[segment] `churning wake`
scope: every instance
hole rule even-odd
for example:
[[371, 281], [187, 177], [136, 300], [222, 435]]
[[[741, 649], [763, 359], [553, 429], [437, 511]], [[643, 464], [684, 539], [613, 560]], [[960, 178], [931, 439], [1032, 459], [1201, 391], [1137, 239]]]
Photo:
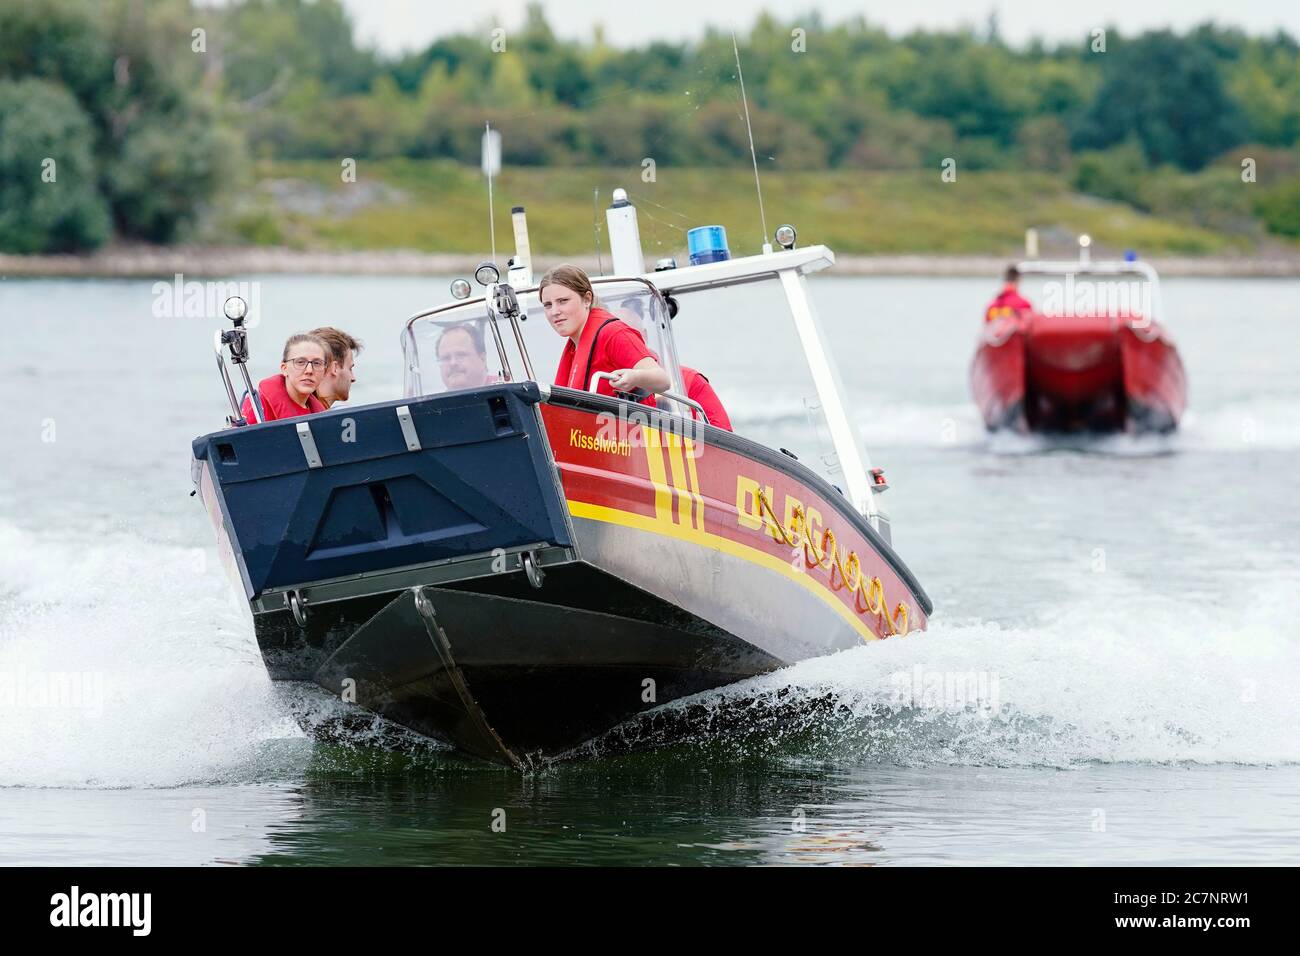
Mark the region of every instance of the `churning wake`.
[[[1150, 595], [1116, 601], [1098, 599], [1062, 608], [1040, 626], [1002, 627], [993, 623], [932, 620], [930, 630], [819, 658], [668, 706], [700, 728], [696, 741], [729, 742], [742, 753], [775, 751], [819, 758], [914, 765], [951, 764], [1064, 767], [1087, 762], [1192, 762], [1259, 764], [1300, 762], [1300, 597], [1300, 576], [1246, 594], [1236, 608], [1198, 606]], [[638, 733], [653, 741], [653, 724]]]
[[[1246, 585], [1238, 606], [1195, 604], [1141, 592], [1073, 599], [1037, 625], [1006, 627], [985, 621], [933, 619], [930, 630], [813, 660], [667, 707], [668, 713], [690, 716], [697, 740], [732, 741], [741, 752], [774, 751], [825, 759], [897, 763], [1067, 766], [1088, 761], [1280, 763], [1300, 761], [1300, 582], [1293, 577]], [[245, 782], [284, 774], [283, 752], [267, 744], [292, 739], [309, 748], [284, 696], [273, 688], [260, 661], [247, 611], [239, 604], [211, 549], [159, 546], [126, 532], [82, 538], [0, 524], [0, 775], [0, 785], [46, 787], [172, 786], [196, 782]], [[654, 744], [654, 725], [643, 735]]]

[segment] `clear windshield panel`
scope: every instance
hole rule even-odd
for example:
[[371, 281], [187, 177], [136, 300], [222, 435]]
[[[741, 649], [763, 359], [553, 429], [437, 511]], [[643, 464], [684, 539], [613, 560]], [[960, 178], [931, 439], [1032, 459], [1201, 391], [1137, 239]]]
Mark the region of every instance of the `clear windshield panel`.
[[505, 379], [504, 364], [488, 323], [485, 304], [480, 300], [413, 322], [403, 342], [406, 364], [405, 396], [410, 397], [485, 386]]
[[[402, 342], [406, 360], [405, 395], [410, 397], [478, 387], [500, 381], [523, 381], [529, 377], [509, 322], [501, 318], [496, 324], [500, 345], [493, 333], [486, 303], [481, 297], [412, 321]], [[636, 280], [592, 280], [599, 305], [637, 330], [671, 376], [671, 345], [666, 342], [667, 314], [663, 300], [650, 285]], [[549, 324], [535, 289], [518, 293], [521, 315], [520, 330], [538, 382], [551, 385], [566, 341]]]
[[673, 293], [679, 308], [672, 327], [681, 368], [692, 368], [704, 374], [727, 411], [736, 432], [774, 448], [790, 450], [804, 464], [841, 489], [846, 489], [826, 418], [779, 280], [774, 279], [720, 289]]
[[646, 282], [602, 278], [593, 280], [598, 305], [641, 334], [647, 348], [673, 380], [673, 392], [682, 392], [682, 385], [676, 362], [676, 351], [670, 339], [669, 319], [665, 300]]

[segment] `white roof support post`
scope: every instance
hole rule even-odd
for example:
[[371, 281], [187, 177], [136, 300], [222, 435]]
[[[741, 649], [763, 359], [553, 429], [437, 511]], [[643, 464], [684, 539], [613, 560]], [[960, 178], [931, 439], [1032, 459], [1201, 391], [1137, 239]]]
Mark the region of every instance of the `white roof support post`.
[[869, 474], [869, 460], [859, 444], [844, 403], [844, 390], [835, 365], [826, 350], [824, 337], [808, 292], [806, 278], [796, 269], [783, 269], [779, 273], [798, 335], [817, 389], [818, 398], [829, 427], [834, 448], [846, 488], [847, 496], [857, 510], [872, 519], [877, 510]]

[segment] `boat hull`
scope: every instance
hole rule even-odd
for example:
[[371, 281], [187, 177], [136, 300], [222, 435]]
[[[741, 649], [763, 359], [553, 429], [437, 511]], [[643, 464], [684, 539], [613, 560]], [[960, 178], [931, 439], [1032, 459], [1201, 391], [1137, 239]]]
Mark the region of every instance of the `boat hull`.
[[1186, 379], [1176, 347], [1159, 325], [1130, 317], [1097, 316], [1051, 317], [1032, 315], [1000, 318], [988, 324], [977, 347], [970, 374], [972, 393], [989, 430], [1010, 429], [1026, 432], [1167, 432], [1175, 429], [1186, 407]]
[[[503, 386], [353, 410], [359, 448], [321, 450], [319, 467], [293, 461], [293, 444], [279, 443], [280, 457], [252, 453], [268, 443], [257, 431], [292, 430], [293, 423], [273, 423], [220, 433], [195, 442], [196, 478], [253, 610], [255, 630], [269, 674], [276, 680], [312, 682], [347, 702], [478, 756], [520, 768], [567, 756], [623, 723], [676, 700], [796, 662], [925, 626], [931, 603], [893, 549], [835, 490], [800, 464], [738, 436], [612, 399], [557, 388], [545, 402], [534, 385]], [[385, 440], [385, 419], [402, 409], [412, 418], [419, 450]], [[244, 535], [267, 525], [298, 530], [279, 544], [289, 555], [265, 554], [265, 536], [249, 548]], [[308, 577], [318, 553], [337, 561], [343, 548], [365, 546], [351, 555], [350, 574]], [[328, 436], [340, 412], [312, 416], [310, 431]], [[248, 466], [223, 481], [222, 454]], [[406, 489], [402, 504], [380, 520], [394, 498], [390, 484]]]
[[[716, 628], [664, 618], [658, 620], [565, 607], [545, 601], [428, 587], [403, 592], [340, 647], [312, 677], [315, 683], [333, 694], [352, 692], [354, 702], [397, 723], [484, 758], [520, 767], [561, 756], [625, 721], [661, 704], [780, 667], [780, 661]], [[585, 586], [601, 584], [600, 575], [585, 568]], [[572, 565], [553, 575], [575, 573]]]

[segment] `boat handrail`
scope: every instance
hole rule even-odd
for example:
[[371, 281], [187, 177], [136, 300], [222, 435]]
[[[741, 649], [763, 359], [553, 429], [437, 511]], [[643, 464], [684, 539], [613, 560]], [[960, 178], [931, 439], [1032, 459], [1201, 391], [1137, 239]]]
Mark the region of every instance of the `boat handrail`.
[[1160, 288], [1160, 279], [1156, 270], [1149, 262], [1138, 260], [1106, 260], [1096, 261], [1085, 259], [1072, 260], [1025, 260], [1016, 264], [1016, 269], [1023, 275], [1049, 276], [1054, 275], [1087, 275], [1110, 276], [1131, 275], [1143, 278], [1151, 285], [1152, 315], [1147, 317], [1147, 323], [1136, 328], [1146, 328], [1153, 321], [1163, 321], [1163, 306]]
[[[655, 393], [671, 400], [688, 406], [698, 411], [703, 421], [707, 424], [711, 424], [706, 411], [698, 402], [669, 390]], [[611, 373], [598, 371], [592, 374], [588, 391], [597, 392], [597, 382], [603, 379], [613, 382], [614, 377]]]
[[[405, 327], [409, 330], [415, 322], [421, 319], [430, 318], [440, 313], [478, 304], [486, 304], [490, 295], [486, 293], [478, 297], [459, 300], [413, 314], [405, 321]], [[657, 287], [656, 283], [643, 276], [630, 275], [628, 276], [610, 276], [590, 277], [592, 285], [633, 282], [638, 282], [648, 287], [651, 293], [666, 305], [664, 293]], [[519, 296], [539, 292], [540, 287], [536, 284], [522, 288], [518, 288], [513, 291]], [[760, 278], [769, 278], [772, 276], [765, 275]]]
[[779, 280], [784, 272], [793, 271], [803, 276], [829, 268], [835, 264], [835, 253], [823, 244], [735, 258], [652, 273], [656, 285], [665, 293], [683, 293], [722, 288], [767, 280]]
[[[642, 282], [662, 300], [668, 291], [680, 293], [720, 288], [768, 280], [779, 280], [781, 272], [792, 269], [804, 275], [831, 267], [835, 261], [834, 252], [823, 245], [786, 250], [639, 275], [592, 276], [592, 285], [620, 282]], [[486, 302], [486, 295], [459, 300], [419, 312], [409, 317], [405, 323], [408, 330], [415, 321], [469, 305]], [[539, 292], [538, 285], [515, 289], [518, 295]]]
[[1128, 274], [1139, 275], [1153, 282], [1159, 281], [1158, 273], [1150, 263], [1138, 260], [1127, 261], [1107, 260], [1082, 262], [1078, 260], [1026, 260], [1016, 264], [1017, 270], [1022, 274], [1086, 274], [1115, 275]]
[[[482, 296], [447, 304], [412, 315], [406, 320], [403, 337], [409, 347], [408, 370], [418, 372], [418, 342], [415, 337], [414, 326], [417, 321], [432, 318], [442, 313], [480, 305], [484, 310], [494, 342], [505, 366], [507, 380], [518, 380], [510, 373], [504, 343], [494, 322], [501, 312], [494, 306], [498, 290], [509, 289], [517, 310], [519, 297], [539, 291], [540, 286], [533, 285], [518, 291], [504, 283], [497, 283]], [[678, 395], [685, 390], [671, 325], [664, 325], [663, 330], [661, 364], [668, 373]], [[664, 314], [668, 314], [667, 298], [653, 281], [644, 276], [603, 276], [590, 279], [593, 286], [640, 283], [657, 300]], [[515, 341], [529, 381], [538, 381], [532, 367], [531, 358], [517, 321], [510, 319]]]

